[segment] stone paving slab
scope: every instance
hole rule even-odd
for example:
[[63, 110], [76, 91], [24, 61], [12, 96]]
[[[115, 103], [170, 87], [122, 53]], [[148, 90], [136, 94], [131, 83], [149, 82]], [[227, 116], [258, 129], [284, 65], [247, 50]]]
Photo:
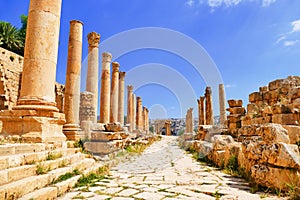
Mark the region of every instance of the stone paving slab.
[[[179, 148], [177, 138], [173, 136], [164, 136], [161, 141], [155, 143], [144, 151], [141, 155], [132, 157], [125, 162], [119, 164], [111, 169], [110, 175], [108, 178], [96, 183], [98, 186], [88, 188], [90, 192], [74, 192], [76, 189], [57, 199], [71, 199], [80, 195], [86, 199], [92, 199], [135, 200], [139, 199], [168, 200], [182, 199], [191, 200], [199, 199], [204, 200], [211, 200], [217, 197], [222, 200], [244, 200], [260, 199], [261, 194], [251, 194], [249, 185], [244, 179], [233, 177], [224, 173], [216, 168], [205, 165], [194, 160], [191, 155]], [[264, 200], [279, 199], [285, 199], [270, 195], [266, 197], [264, 196]], [[92, 194], [96, 196], [87, 196]]]

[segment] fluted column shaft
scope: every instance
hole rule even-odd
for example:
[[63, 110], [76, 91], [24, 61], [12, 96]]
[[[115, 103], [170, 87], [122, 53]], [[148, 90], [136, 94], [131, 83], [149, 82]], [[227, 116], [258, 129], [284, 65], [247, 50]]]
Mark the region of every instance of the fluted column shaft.
[[111, 53], [105, 52], [102, 55], [102, 67], [101, 84], [100, 111], [100, 123], [109, 123], [110, 119], [110, 65], [112, 57]]
[[206, 125], [213, 125], [214, 123], [213, 113], [212, 96], [212, 92], [211, 87], [206, 87], [205, 95], [206, 103], [205, 101], [206, 119]]
[[136, 121], [137, 130], [143, 130], [143, 118], [142, 109], [143, 111], [142, 105], [142, 101], [141, 97], [137, 97], [137, 102], [136, 100], [137, 104]]

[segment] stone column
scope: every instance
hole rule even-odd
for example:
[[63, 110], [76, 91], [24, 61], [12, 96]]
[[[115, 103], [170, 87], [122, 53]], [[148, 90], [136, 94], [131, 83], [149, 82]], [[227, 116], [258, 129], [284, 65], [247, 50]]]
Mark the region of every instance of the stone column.
[[113, 62], [112, 65], [112, 76], [111, 87], [110, 112], [110, 122], [113, 123], [117, 122], [118, 120], [118, 106], [119, 88], [119, 68], [120, 66], [118, 62]]
[[188, 109], [186, 116], [186, 133], [193, 133], [193, 118], [192, 111], [193, 113], [193, 108], [189, 108], [191, 109]]
[[39, 109], [57, 111], [55, 100], [55, 89], [56, 69], [58, 49], [59, 32], [60, 26], [61, 0], [45, 0], [42, 2], [39, 0], [31, 0], [29, 8], [27, 30], [25, 48], [23, 69], [20, 96], [17, 105], [19, 105], [13, 109], [24, 109], [28, 110], [32, 109], [34, 110]]
[[137, 97], [136, 103], [137, 101], [136, 119], [136, 129], [139, 130], [143, 130], [143, 121], [142, 108], [143, 110], [142, 105], [142, 101], [141, 97]]
[[81, 70], [82, 50], [82, 32], [83, 26], [82, 22], [76, 20], [70, 21], [70, 28], [68, 50], [67, 75], [66, 74], [64, 109], [66, 119], [66, 123], [63, 128], [64, 133], [68, 140], [75, 140], [79, 139], [79, 130], [80, 132], [79, 123], [79, 115], [80, 93], [80, 74]]
[[92, 32], [88, 34], [88, 45], [89, 43], [88, 50], [88, 66], [86, 82], [86, 91], [90, 92], [94, 94], [93, 105], [94, 103], [95, 113], [95, 119], [92, 121], [95, 123], [97, 122], [97, 118], [98, 96], [98, 72], [99, 64], [98, 59], [99, 61], [98, 54], [98, 47], [100, 40], [100, 34], [99, 34], [95, 32]]
[[171, 136], [172, 135], [171, 132], [171, 121], [170, 120], [166, 120], [165, 123], [164, 127], [165, 125], [165, 135], [167, 136]]
[[133, 94], [132, 97], [132, 119], [131, 123], [132, 123], [133, 130], [136, 130], [137, 128], [136, 117], [137, 119], [137, 98], [135, 94]]
[[225, 93], [224, 84], [219, 84], [219, 99], [220, 115], [220, 123], [221, 125], [225, 125], [226, 123], [226, 118], [227, 120], [226, 113], [226, 100]]
[[204, 96], [200, 96], [200, 99], [198, 101], [198, 107], [199, 111], [198, 109], [199, 115], [199, 125], [205, 125], [205, 106], [204, 104], [205, 98]]
[[127, 72], [120, 72], [119, 75], [119, 86], [118, 107], [118, 120], [123, 127], [124, 124], [124, 89], [125, 85], [124, 80], [126, 73]]
[[110, 119], [110, 65], [112, 57], [111, 53], [105, 52], [102, 55], [102, 67], [101, 86], [101, 90], [100, 109], [100, 123], [109, 123]]
[[128, 85], [127, 88], [127, 116], [126, 123], [129, 124], [129, 131], [132, 131], [133, 129], [132, 123], [133, 115], [133, 87], [132, 85]]
[[143, 126], [142, 130], [145, 131], [146, 131], [146, 108], [147, 107], [143, 106], [142, 115], [142, 128]]
[[206, 87], [205, 94], [206, 104], [205, 102], [206, 118], [206, 125], [213, 125], [214, 123], [213, 109], [212, 100], [212, 92], [211, 87]]
[[147, 107], [146, 110], [145, 117], [146, 115], [145, 124], [146, 122], [145, 129], [146, 133], [150, 132], [149, 131], [149, 111]]
[[2, 122], [2, 129], [1, 134], [6, 135], [21, 135], [24, 142], [50, 142], [56, 145], [61, 145], [66, 139], [62, 131], [62, 126], [65, 122], [64, 114], [58, 112], [55, 101], [55, 89], [56, 69], [57, 61], [60, 24], [61, 6], [62, 0], [31, 0], [29, 8], [24, 58], [21, 88], [17, 106], [13, 107], [13, 111], [4, 111], [0, 113], [0, 119]]

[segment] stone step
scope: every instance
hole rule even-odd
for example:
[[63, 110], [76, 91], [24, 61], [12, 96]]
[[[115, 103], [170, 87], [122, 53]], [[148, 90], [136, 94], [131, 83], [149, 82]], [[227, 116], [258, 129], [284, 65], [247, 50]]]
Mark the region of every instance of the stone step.
[[64, 156], [67, 156], [75, 154], [75, 153], [80, 151], [80, 149], [76, 148], [69, 148], [65, 149], [59, 148], [59, 149], [40, 151], [42, 152], [24, 153], [16, 154], [12, 155], [0, 156], [0, 170], [6, 169], [23, 165], [36, 163], [41, 161], [46, 160], [49, 155], [56, 155], [60, 154]]
[[72, 155], [59, 158], [55, 160], [50, 160], [37, 163], [33, 165], [29, 165], [21, 166], [3, 170], [0, 170], [0, 186], [7, 183], [25, 178], [30, 176], [37, 175], [37, 168], [39, 167], [45, 170], [51, 170], [66, 166], [79, 161], [85, 158], [85, 154], [77, 153]]
[[39, 152], [51, 149], [52, 146], [48, 144], [40, 143], [26, 144], [28, 143], [21, 144], [23, 143], [19, 143], [15, 144], [6, 144], [0, 145], [0, 156], [5, 156], [19, 154], [28, 153]]
[[78, 175], [73, 177], [69, 179], [48, 187], [37, 190], [34, 191], [23, 196], [20, 200], [24, 200], [35, 199], [33, 200], [55, 199], [59, 196], [60, 196], [67, 192], [71, 188], [73, 188], [80, 178], [84, 175], [86, 176], [92, 173], [96, 173], [99, 169], [99, 168], [103, 167], [103, 163], [98, 162], [89, 167], [82, 172], [82, 175]]
[[[92, 167], [95, 162], [95, 160], [90, 158], [85, 158], [69, 166], [52, 170], [46, 174], [40, 175], [31, 176], [14, 182], [3, 185], [0, 188], [0, 200], [9, 199], [15, 199], [23, 196], [34, 191], [34, 190], [43, 188], [48, 185], [50, 184], [59, 177], [64, 174], [73, 172], [73, 170], [78, 169], [79, 171], [83, 171], [86, 169]], [[44, 190], [49, 192], [47, 189]]]

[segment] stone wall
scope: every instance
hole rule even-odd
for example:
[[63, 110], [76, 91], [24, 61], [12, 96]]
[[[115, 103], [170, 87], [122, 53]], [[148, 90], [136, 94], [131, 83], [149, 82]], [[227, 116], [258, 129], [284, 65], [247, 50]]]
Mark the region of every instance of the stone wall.
[[249, 95], [249, 103], [246, 110], [242, 105], [242, 100], [228, 100], [229, 108], [227, 109], [230, 113], [227, 118], [228, 129], [216, 132], [216, 127], [211, 127], [201, 126], [199, 134], [194, 139], [181, 137], [181, 143], [184, 148], [192, 149], [198, 153], [200, 159], [211, 160], [219, 167], [230, 169], [247, 177], [257, 184], [271, 188], [284, 191], [288, 191], [293, 187], [294, 192], [300, 194], [300, 128], [299, 124], [300, 112], [300, 77], [296, 76], [290, 76], [285, 79], [281, 79], [270, 82], [268, 86], [260, 87], [259, 92], [254, 92]]
[[[0, 110], [10, 110], [15, 104], [16, 106], [17, 101], [20, 91], [21, 80], [23, 67], [23, 57], [19, 55], [7, 50], [0, 47]], [[56, 100], [57, 106], [60, 112], [63, 112], [64, 87], [64, 85], [56, 82], [55, 87]]]
[[16, 104], [18, 96], [19, 95], [21, 75], [23, 66], [23, 57], [19, 56], [19, 55], [12, 52], [6, 50], [0, 47], [0, 108], [1, 110], [12, 109], [12, 107]]

